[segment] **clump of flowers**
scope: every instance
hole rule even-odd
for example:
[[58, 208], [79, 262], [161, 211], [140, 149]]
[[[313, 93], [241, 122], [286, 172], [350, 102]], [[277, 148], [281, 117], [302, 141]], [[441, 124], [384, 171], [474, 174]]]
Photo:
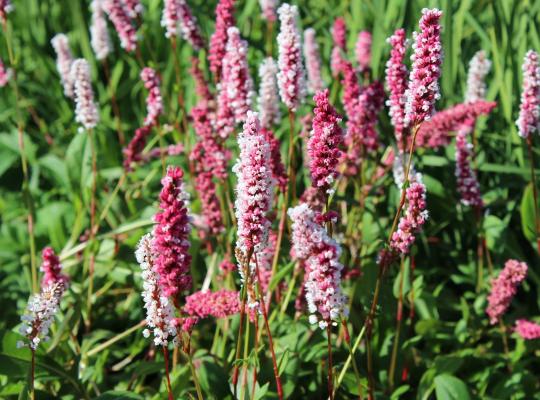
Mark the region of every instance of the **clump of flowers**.
[[357, 41], [355, 47], [355, 53], [360, 71], [363, 72], [369, 70], [371, 62], [371, 54], [372, 36], [369, 31], [361, 31], [358, 35]]
[[114, 0], [103, 0], [102, 5], [109, 18], [114, 26], [120, 40], [121, 47], [125, 49], [126, 51], [131, 52], [135, 50], [137, 46], [137, 36], [135, 27], [127, 9], [122, 2]]
[[279, 71], [277, 76], [279, 89], [281, 98], [289, 110], [294, 111], [303, 100], [305, 93], [305, 84], [304, 69], [302, 61], [300, 34], [298, 26], [298, 8], [285, 3], [278, 9], [278, 13], [281, 25], [277, 39], [279, 51], [278, 63]]
[[530, 49], [525, 56], [522, 67], [523, 75], [523, 87], [522, 91], [519, 117], [516, 123], [519, 135], [523, 138], [528, 138], [531, 134], [540, 130], [540, 65], [538, 53]]
[[76, 121], [80, 123], [84, 129], [88, 130], [94, 128], [99, 121], [99, 115], [97, 106], [94, 100], [94, 94], [92, 89], [89, 63], [84, 59], [77, 59], [72, 63], [70, 73], [70, 79], [73, 84], [76, 107], [75, 111], [76, 117]]
[[321, 62], [320, 58], [319, 47], [316, 41], [315, 32], [314, 28], [309, 28], [304, 31], [304, 57], [306, 62], [307, 80], [307, 88], [310, 93], [314, 93], [323, 89], [324, 85], [321, 74]]
[[45, 247], [42, 252], [42, 261], [41, 270], [44, 274], [42, 280], [41, 286], [45, 287], [49, 285], [57, 283], [63, 285], [65, 289], [69, 281], [69, 277], [62, 273], [62, 266], [59, 258], [51, 247]]
[[91, 9], [92, 13], [90, 31], [92, 48], [98, 60], [104, 60], [112, 51], [112, 43], [109, 34], [102, 4], [102, 0], [93, 0], [91, 4]]
[[232, 315], [238, 314], [240, 310], [239, 292], [223, 289], [222, 289], [214, 292], [207, 290], [202, 290], [194, 293], [186, 297], [186, 303], [183, 309], [186, 314], [201, 319], [206, 318], [210, 316], [216, 318], [225, 318]]
[[397, 230], [392, 235], [390, 245], [391, 249], [398, 253], [407, 254], [409, 250], [416, 238], [416, 234], [420, 232], [428, 217], [428, 212], [426, 208], [426, 190], [424, 185], [420, 182], [413, 182], [406, 190], [407, 208], [404, 215], [400, 219]]
[[517, 290], [522, 281], [526, 278], [528, 268], [526, 263], [511, 259], [506, 262], [504, 267], [500, 274], [492, 282], [491, 287], [491, 291], [488, 297], [488, 306], [486, 310], [492, 325], [497, 323], [508, 308], [513, 298], [517, 292]]
[[310, 159], [309, 165], [313, 186], [326, 193], [330, 193], [332, 184], [339, 174], [337, 168], [341, 153], [339, 148], [343, 141], [343, 131], [339, 124], [342, 120], [334, 108], [329, 102], [329, 94], [328, 89], [316, 93], [313, 99], [317, 105], [314, 110], [313, 127], [308, 143], [308, 152]]
[[531, 321], [521, 319], [516, 321], [515, 329], [516, 333], [524, 339], [529, 340], [540, 339], [540, 324], [535, 323]]
[[464, 205], [479, 208], [483, 207], [483, 202], [480, 193], [480, 189], [476, 174], [471, 165], [472, 153], [472, 144], [468, 142], [468, 137], [472, 130], [472, 126], [468, 124], [464, 124], [459, 130], [456, 137], [456, 151], [455, 155], [456, 159], [456, 169], [455, 173], [457, 180], [457, 187], [461, 197], [461, 201]]
[[73, 96], [73, 84], [70, 73], [71, 66], [74, 60], [69, 46], [69, 41], [66, 35], [62, 33], [56, 35], [51, 39], [51, 43], [56, 53], [56, 64], [58, 73], [59, 73], [65, 96], [72, 98]]
[[259, 68], [260, 85], [259, 88], [258, 105], [261, 125], [263, 128], [270, 129], [272, 124], [280, 122], [281, 117], [279, 107], [279, 97], [277, 83], [277, 78], [278, 68], [276, 62], [270, 57], [264, 59]]
[[158, 124], [158, 118], [163, 112], [163, 105], [160, 87], [160, 79], [155, 70], [149, 67], [145, 67], [140, 74], [141, 79], [149, 93], [146, 99], [147, 115], [143, 124], [151, 126]]
[[467, 90], [465, 96], [465, 102], [471, 102], [481, 100], [485, 100], [486, 92], [485, 76], [489, 73], [491, 67], [491, 63], [489, 59], [487, 59], [485, 51], [481, 50], [474, 55], [469, 64], [469, 67], [467, 81]]
[[234, 10], [234, 0], [220, 0], [216, 7], [216, 19], [215, 30], [211, 37], [210, 41], [208, 57], [210, 65], [210, 69], [214, 74], [219, 82], [221, 78], [223, 60], [225, 56], [228, 37], [228, 29], [235, 25]]
[[419, 33], [414, 32], [414, 40], [413, 47], [414, 53], [411, 57], [412, 63], [412, 67], [410, 75], [408, 88], [406, 92], [405, 124], [413, 127], [420, 124], [425, 120], [429, 120], [434, 111], [435, 102], [440, 98], [439, 86], [438, 81], [440, 76], [443, 57], [443, 53], [440, 35], [441, 30], [440, 21], [442, 13], [439, 9], [425, 9], [422, 10], [422, 16], [419, 23], [420, 29]]

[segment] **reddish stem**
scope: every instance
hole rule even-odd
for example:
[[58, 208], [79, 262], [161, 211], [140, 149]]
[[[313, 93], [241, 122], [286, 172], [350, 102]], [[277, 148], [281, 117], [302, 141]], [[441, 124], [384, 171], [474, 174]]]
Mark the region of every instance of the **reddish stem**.
[[174, 400], [173, 394], [172, 393], [172, 389], [170, 380], [169, 367], [169, 355], [168, 348], [164, 346], [162, 346], [164, 356], [165, 368], [166, 377], [168, 394], [168, 399], [170, 400]]

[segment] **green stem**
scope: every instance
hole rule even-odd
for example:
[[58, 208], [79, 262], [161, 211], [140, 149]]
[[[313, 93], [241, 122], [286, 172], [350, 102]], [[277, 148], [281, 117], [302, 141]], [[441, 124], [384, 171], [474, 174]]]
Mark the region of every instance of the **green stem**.
[[89, 244], [90, 260], [89, 259], [87, 302], [87, 317], [85, 323], [87, 331], [89, 331], [91, 323], [92, 298], [95, 263], [95, 256], [93, 246], [95, 239], [95, 231], [98, 227], [95, 228], [96, 200], [97, 172], [97, 155], [95, 143], [95, 136], [93, 131], [91, 128], [88, 132], [91, 150], [92, 176], [91, 198], [90, 209], [90, 231], [88, 240]]
[[535, 216], [535, 229], [537, 245], [537, 249], [540, 254], [540, 223], [538, 205], [538, 194], [536, 184], [535, 172], [534, 163], [534, 158], [532, 142], [532, 137], [530, 134], [527, 138], [527, 142], [530, 161], [531, 179], [531, 183], [533, 191], [534, 206]]
[[397, 353], [399, 348], [400, 334], [402, 323], [403, 294], [404, 274], [404, 261], [405, 259], [402, 255], [400, 266], [400, 276], [399, 289], [397, 310], [396, 319], [396, 331], [393, 346], [388, 376], [390, 391], [392, 391], [394, 386], [394, 378], [396, 366], [397, 358]]
[[204, 399], [196, 371], [196, 370], [193, 363], [191, 353], [189, 348], [188, 347], [186, 354], [187, 355], [190, 368], [192, 376], [196, 389], [198, 400], [202, 400]]

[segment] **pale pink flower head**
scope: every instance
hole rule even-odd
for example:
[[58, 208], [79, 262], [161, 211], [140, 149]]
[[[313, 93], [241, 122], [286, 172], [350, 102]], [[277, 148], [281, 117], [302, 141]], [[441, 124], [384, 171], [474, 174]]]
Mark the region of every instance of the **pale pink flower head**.
[[165, 37], [169, 39], [178, 36], [179, 30], [179, 0], [164, 0], [164, 5], [160, 22], [161, 26], [165, 28]]
[[405, 117], [405, 106], [406, 100], [405, 93], [407, 89], [408, 81], [408, 71], [404, 62], [408, 45], [406, 34], [404, 29], [398, 29], [388, 38], [388, 42], [391, 46], [390, 57], [386, 65], [386, 84], [390, 93], [386, 104], [389, 108], [389, 113], [392, 125], [393, 125], [397, 143], [399, 148], [403, 150], [403, 134], [405, 127], [404, 119]]
[[271, 129], [272, 125], [279, 123], [281, 116], [279, 108], [279, 97], [277, 83], [277, 74], [278, 70], [276, 62], [271, 58], [265, 58], [260, 65], [259, 70], [260, 84], [259, 88], [258, 105], [261, 124], [262, 128]]
[[314, 93], [323, 89], [325, 85], [322, 79], [321, 72], [321, 62], [319, 50], [315, 35], [315, 31], [313, 28], [309, 28], [304, 31], [304, 56], [306, 64], [307, 78], [307, 88], [310, 93]]
[[361, 31], [358, 35], [357, 41], [355, 47], [355, 53], [358, 64], [360, 71], [364, 71], [369, 70], [371, 62], [371, 54], [372, 38], [372, 34], [368, 31]]
[[308, 152], [310, 160], [310, 168], [312, 184], [323, 192], [329, 194], [333, 183], [339, 174], [337, 168], [341, 153], [339, 148], [343, 141], [343, 131], [340, 125], [342, 119], [330, 103], [328, 89], [315, 93], [314, 99], [316, 106], [314, 110], [314, 116], [312, 124], [312, 131], [308, 143]]
[[69, 41], [66, 35], [62, 33], [59, 33], [52, 38], [51, 42], [56, 54], [56, 64], [58, 73], [59, 73], [65, 96], [72, 98], [73, 96], [73, 84], [70, 73], [71, 66], [74, 60], [69, 46]]
[[301, 39], [298, 24], [298, 8], [285, 3], [278, 10], [280, 22], [280, 31], [277, 38], [279, 55], [278, 60], [278, 84], [281, 98], [290, 111], [294, 111], [303, 100], [305, 93], [305, 81], [301, 50]]
[[469, 63], [469, 67], [467, 81], [467, 90], [465, 96], [465, 102], [471, 102], [481, 100], [485, 100], [486, 92], [487, 91], [485, 79], [491, 68], [491, 62], [487, 57], [485, 51], [479, 50], [473, 57]]
[[99, 115], [97, 106], [94, 100], [94, 95], [91, 83], [90, 70], [88, 62], [84, 59], [77, 59], [72, 63], [70, 73], [70, 78], [74, 88], [74, 95], [76, 106], [75, 112], [76, 116], [76, 121], [81, 124], [83, 128], [87, 130], [95, 127], [99, 121]]
[[102, 0], [102, 6], [112, 23], [119, 37], [121, 46], [123, 48], [130, 53], [135, 50], [137, 46], [137, 34], [132, 19], [129, 14], [130, 12], [123, 2], [116, 0]]
[[345, 51], [346, 49], [346, 36], [347, 34], [345, 21], [343, 17], [339, 17], [334, 20], [334, 23], [331, 30], [333, 42], [333, 45]]
[[0, 23], [5, 24], [7, 20], [7, 14], [11, 12], [13, 10], [13, 6], [10, 0], [0, 0]]
[[262, 13], [261, 15], [263, 19], [269, 22], [275, 22], [277, 19], [277, 15], [276, 11], [279, 1], [277, 0], [259, 0], [259, 2], [261, 9]]
[[92, 0], [91, 7], [92, 14], [90, 30], [91, 40], [91, 45], [97, 60], [103, 60], [112, 52], [112, 43], [110, 38], [104, 13], [102, 6], [102, 0]]
[[235, 25], [234, 10], [234, 0], [219, 0], [219, 1], [216, 7], [216, 19], [215, 30], [210, 39], [209, 52], [208, 57], [210, 65], [210, 69], [214, 74], [218, 82], [221, 78], [222, 71], [222, 63], [225, 56], [228, 39], [228, 28]]
[[238, 251], [245, 256], [252, 250], [258, 252], [266, 246], [270, 224], [267, 214], [272, 206], [274, 181], [272, 175], [270, 147], [261, 129], [257, 113], [249, 111], [243, 129], [238, 136], [238, 143], [240, 150], [239, 158], [233, 169], [238, 179], [236, 190], [235, 208], [238, 228], [236, 246]]
[[62, 273], [62, 266], [60, 262], [59, 258], [51, 247], [45, 247], [42, 252], [42, 260], [41, 271], [44, 273], [41, 285], [43, 289], [44, 287], [55, 284], [61, 285], [65, 289], [69, 281], [69, 277]]
[[516, 321], [515, 330], [517, 334], [525, 340], [529, 340], [540, 339], [540, 324], [530, 321], [524, 319], [520, 319]]
[[531, 50], [526, 53], [522, 67], [523, 75], [523, 86], [521, 96], [521, 100], [519, 117], [516, 123], [518, 130], [518, 134], [523, 138], [528, 138], [531, 134], [540, 130], [540, 66], [538, 53]]
[[490, 324], [494, 325], [497, 323], [507, 310], [513, 298], [516, 294], [519, 286], [526, 277], [528, 268], [526, 263], [511, 259], [505, 263], [504, 268], [496, 278], [492, 280], [491, 291], [488, 297], [488, 305], [486, 312], [490, 319]]
[[412, 68], [410, 74], [409, 83], [406, 95], [407, 100], [406, 105], [405, 124], [412, 126], [420, 124], [425, 120], [429, 120], [434, 112], [435, 103], [440, 97], [439, 85], [438, 81], [441, 73], [441, 66], [443, 59], [443, 51], [441, 41], [441, 30], [440, 21], [442, 14], [441, 10], [424, 8], [422, 11], [422, 16], [419, 23], [420, 29], [419, 33], [414, 32], [413, 53], [411, 57], [412, 63]]
[[13, 72], [11, 68], [6, 68], [2, 60], [0, 60], [0, 87], [5, 87], [13, 75]]
[[140, 74], [140, 77], [143, 82], [145, 87], [148, 91], [148, 95], [146, 99], [147, 114], [143, 124], [152, 126], [157, 124], [159, 116], [163, 113], [163, 103], [160, 88], [160, 79], [155, 70], [149, 67], [144, 67]]
[[455, 173], [457, 181], [457, 188], [461, 198], [461, 203], [467, 206], [472, 206], [476, 208], [480, 208], [483, 207], [483, 202], [481, 196], [479, 183], [475, 172], [472, 166], [473, 147], [468, 138], [473, 128], [471, 124], [464, 124], [458, 131], [456, 138], [456, 151], [455, 155], [456, 159], [456, 168]]
[[415, 241], [417, 235], [421, 230], [428, 218], [428, 214], [426, 200], [426, 189], [423, 183], [418, 182], [414, 182], [406, 190], [407, 208], [404, 215], [400, 219], [397, 230], [392, 234], [390, 246], [393, 251], [403, 254], [408, 254], [410, 248]]
[[189, 274], [189, 268], [191, 263], [189, 235], [191, 229], [188, 214], [188, 205], [189, 195], [184, 188], [183, 177], [183, 171], [178, 167], [169, 167], [165, 176], [162, 180], [162, 189], [160, 195], [160, 211], [154, 216], [155, 226], [153, 230], [152, 250], [155, 255], [154, 270], [159, 276], [159, 284], [165, 296], [170, 296], [174, 299], [176, 304], [178, 294], [189, 288], [192, 280]]

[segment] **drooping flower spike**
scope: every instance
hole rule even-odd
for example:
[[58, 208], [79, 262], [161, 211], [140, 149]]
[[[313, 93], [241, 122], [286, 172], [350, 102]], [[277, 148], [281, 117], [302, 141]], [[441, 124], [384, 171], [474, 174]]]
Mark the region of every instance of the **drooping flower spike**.
[[537, 52], [531, 50], [526, 53], [522, 67], [523, 75], [523, 87], [521, 95], [521, 100], [519, 117], [516, 123], [518, 130], [518, 134], [523, 138], [528, 138], [532, 133], [540, 131], [540, 65], [539, 56]]
[[280, 95], [283, 102], [290, 111], [296, 111], [296, 109], [303, 100], [305, 95], [305, 85], [304, 68], [302, 60], [301, 41], [300, 33], [298, 25], [298, 8], [285, 3], [278, 10], [280, 22], [280, 31], [277, 38], [279, 55], [278, 60], [278, 83]]
[[271, 58], [264, 59], [259, 68], [260, 85], [259, 89], [258, 104], [261, 126], [266, 129], [271, 129], [272, 125], [279, 123], [281, 116], [279, 108], [279, 97], [277, 83], [277, 74], [278, 70], [276, 62]]
[[102, 5], [104, 10], [107, 14], [113, 25], [117, 33], [120, 40], [121, 47], [125, 49], [126, 51], [131, 52], [135, 50], [137, 46], [137, 34], [128, 10], [120, 1], [114, 0], [103, 0]]
[[434, 112], [435, 102], [440, 98], [439, 85], [438, 81], [441, 73], [441, 67], [443, 59], [443, 53], [441, 41], [441, 31], [440, 20], [443, 13], [437, 9], [426, 9], [425, 7], [422, 11], [422, 16], [419, 23], [420, 29], [419, 33], [414, 33], [412, 64], [410, 75], [408, 88], [406, 94], [405, 123], [412, 127], [417, 126], [426, 120], [429, 120]]
[[76, 107], [75, 111], [76, 117], [76, 121], [80, 123], [84, 129], [88, 130], [94, 128], [99, 121], [99, 115], [97, 106], [94, 100], [94, 94], [92, 89], [89, 63], [84, 59], [78, 59], [72, 62], [70, 73], [70, 79], [73, 84]]
[[464, 98], [465, 102], [472, 102], [480, 100], [485, 100], [486, 92], [486, 84], [485, 79], [491, 68], [491, 62], [487, 57], [485, 51], [479, 50], [470, 61], [467, 80], [467, 90]]
[[310, 93], [315, 93], [323, 89], [325, 85], [322, 79], [321, 72], [321, 62], [319, 50], [319, 47], [316, 41], [315, 32], [314, 28], [309, 28], [304, 31], [304, 56], [306, 64], [307, 80], [307, 88]]
[[513, 298], [516, 294], [519, 286], [526, 277], [528, 268], [526, 263], [511, 259], [505, 263], [504, 268], [496, 278], [492, 280], [491, 291], [488, 297], [488, 306], [485, 312], [489, 315], [490, 323], [493, 325], [497, 323], [507, 310]]
[[102, 4], [102, 0], [92, 0], [91, 7], [92, 13], [90, 31], [91, 41], [91, 45], [97, 60], [104, 60], [112, 51], [112, 43], [109, 34]]
[[155, 70], [149, 67], [145, 67], [140, 73], [140, 77], [143, 82], [145, 87], [148, 91], [148, 95], [146, 99], [147, 114], [143, 124], [152, 126], [157, 124], [159, 116], [163, 113], [163, 104], [160, 87], [160, 79]]
[[65, 96], [72, 98], [73, 96], [73, 84], [70, 73], [71, 66], [74, 60], [69, 46], [69, 41], [66, 35], [60, 32], [51, 39], [51, 43], [56, 53], [56, 64], [58, 73], [59, 73]]

